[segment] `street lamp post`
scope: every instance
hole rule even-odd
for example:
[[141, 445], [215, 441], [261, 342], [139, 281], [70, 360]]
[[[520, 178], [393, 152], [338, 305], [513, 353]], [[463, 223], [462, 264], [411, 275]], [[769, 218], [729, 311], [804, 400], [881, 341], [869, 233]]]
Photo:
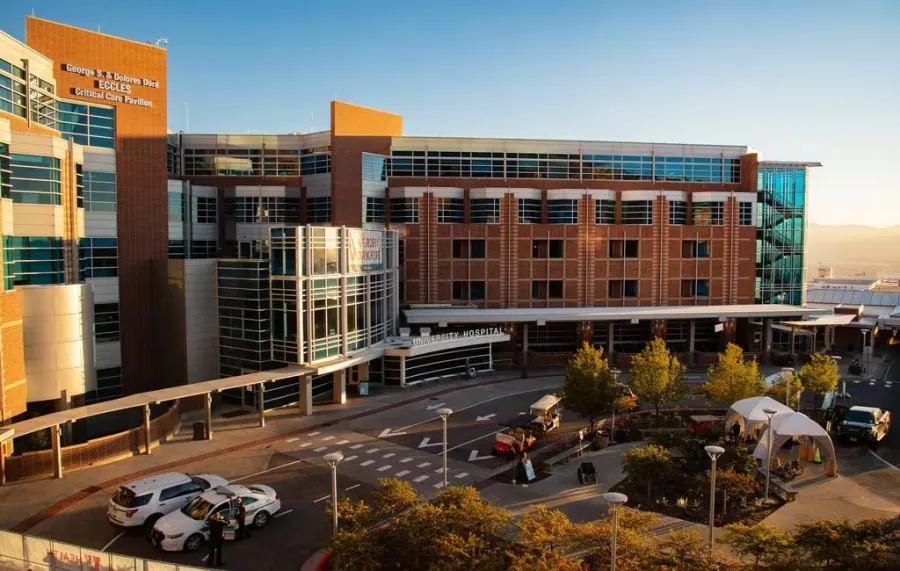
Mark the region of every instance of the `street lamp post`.
[[443, 488], [446, 488], [448, 484], [448, 468], [447, 451], [448, 447], [447, 426], [447, 418], [453, 413], [452, 409], [446, 408], [437, 409], [437, 413], [441, 416], [443, 427]]
[[[792, 408], [790, 401], [790, 394], [791, 378], [795, 371], [795, 369], [791, 367], [785, 367], [780, 370], [784, 376], [785, 380], [786, 399], [785, 403], [788, 408]], [[799, 401], [798, 403], [798, 409], [799, 407]]]
[[768, 420], [767, 425], [767, 451], [766, 474], [764, 494], [764, 502], [768, 504], [769, 498], [770, 469], [772, 464], [772, 446], [774, 434], [772, 428], [772, 418], [778, 412], [772, 409], [764, 409], [763, 411], [766, 415]]
[[709, 542], [710, 550], [712, 550], [714, 543], [714, 518], [715, 496], [716, 468], [717, 458], [725, 452], [724, 448], [710, 445], [705, 447], [705, 450], [711, 459], [710, 486], [709, 524]]
[[603, 494], [604, 499], [609, 503], [613, 517], [612, 526], [611, 549], [610, 570], [615, 571], [616, 563], [617, 526], [618, 520], [618, 515], [617, 511], [619, 506], [627, 502], [628, 499], [626, 495], [619, 493], [612, 492]]
[[861, 329], [862, 337], [863, 339], [862, 344], [863, 366], [867, 372], [868, 357], [867, 348], [867, 336], [871, 331], [868, 329]]
[[332, 474], [332, 503], [333, 535], [338, 534], [338, 505], [337, 482], [337, 465], [343, 458], [343, 454], [339, 452], [325, 454], [324, 459], [330, 465]]
[[614, 376], [614, 386], [616, 398], [613, 402], [612, 413], [612, 418], [609, 442], [610, 445], [615, 444], [615, 419], [616, 411], [615, 409], [618, 398], [618, 377], [622, 371], [616, 368], [609, 370]]

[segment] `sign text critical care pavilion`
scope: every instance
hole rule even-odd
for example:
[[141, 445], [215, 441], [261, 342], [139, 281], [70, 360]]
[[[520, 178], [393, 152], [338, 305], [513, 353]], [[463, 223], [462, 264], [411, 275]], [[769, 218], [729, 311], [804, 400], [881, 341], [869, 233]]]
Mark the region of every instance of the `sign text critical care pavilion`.
[[494, 327], [461, 332], [451, 332], [432, 335], [426, 337], [412, 338], [412, 345], [415, 347], [440, 342], [454, 340], [460, 337], [469, 338], [503, 334], [504, 332], [498, 327]]
[[153, 107], [153, 102], [140, 97], [136, 97], [132, 95], [133, 86], [137, 86], [156, 89], [160, 86], [158, 80], [134, 77], [119, 73], [92, 68], [83, 67], [70, 64], [65, 64], [62, 69], [67, 72], [94, 79], [94, 85], [96, 89], [72, 88], [72, 94], [81, 97], [85, 97], [107, 101], [113, 103], [121, 103], [146, 107]]

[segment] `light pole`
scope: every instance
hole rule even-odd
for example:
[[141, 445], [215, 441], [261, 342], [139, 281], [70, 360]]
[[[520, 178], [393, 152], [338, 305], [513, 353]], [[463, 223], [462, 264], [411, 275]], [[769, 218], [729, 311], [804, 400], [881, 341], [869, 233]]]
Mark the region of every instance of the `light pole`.
[[453, 413], [452, 409], [446, 408], [437, 409], [437, 413], [441, 416], [443, 427], [443, 488], [446, 488], [448, 484], [448, 469], [447, 450], [448, 446], [447, 427], [447, 418]]
[[714, 543], [714, 518], [715, 496], [716, 466], [717, 458], [725, 452], [724, 448], [710, 445], [705, 447], [705, 450], [711, 459], [710, 486], [709, 524], [709, 542], [710, 550], [712, 550]]
[[[786, 399], [785, 403], [788, 408], [792, 408], [790, 401], [790, 397], [791, 393], [790, 391], [791, 379], [795, 371], [795, 369], [791, 367], [785, 367], [780, 370], [784, 376], [785, 380]], [[798, 402], [798, 410], [799, 408], [799, 400]]]
[[612, 528], [611, 549], [610, 570], [615, 571], [616, 563], [617, 524], [618, 520], [618, 515], [617, 511], [619, 506], [627, 502], [628, 498], [625, 494], [611, 492], [603, 494], [604, 499], [608, 502], [613, 515]]
[[764, 494], [764, 503], [768, 503], [769, 499], [770, 470], [772, 463], [772, 445], [774, 436], [772, 428], [772, 418], [778, 412], [772, 409], [764, 409], [763, 411], [766, 415], [768, 419], [767, 428], [767, 453], [766, 474]]
[[616, 368], [610, 370], [614, 377], [614, 382], [615, 398], [613, 402], [612, 413], [612, 418], [610, 435], [609, 442], [610, 445], [615, 444], [615, 418], [616, 410], [615, 410], [618, 398], [619, 398], [618, 387], [618, 377], [622, 371]]
[[343, 458], [343, 454], [339, 452], [335, 452], [324, 455], [324, 460], [330, 465], [332, 474], [332, 499], [333, 535], [338, 534], [338, 505], [337, 482], [337, 465]]
[[868, 356], [867, 351], [867, 336], [871, 331], [868, 329], [861, 329], [862, 337], [863, 339], [862, 344], [863, 366], [866, 371], [867, 371]]

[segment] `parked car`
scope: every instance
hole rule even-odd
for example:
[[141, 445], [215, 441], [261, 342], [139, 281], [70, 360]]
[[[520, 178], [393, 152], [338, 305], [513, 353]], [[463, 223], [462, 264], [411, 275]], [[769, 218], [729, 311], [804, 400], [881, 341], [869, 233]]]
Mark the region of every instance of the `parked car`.
[[149, 532], [158, 519], [185, 506], [189, 502], [211, 488], [227, 485], [227, 480], [216, 475], [204, 474], [195, 476], [174, 472], [167, 472], [120, 486], [113, 495], [108, 504], [107, 517], [112, 524], [124, 527], [134, 527], [144, 525]]
[[853, 406], [846, 413], [836, 429], [841, 440], [872, 442], [881, 441], [887, 434], [890, 428], [891, 416], [890, 412], [879, 408], [860, 406]]
[[193, 500], [178, 511], [169, 514], [158, 520], [150, 533], [151, 542], [166, 551], [197, 551], [209, 538], [208, 520], [214, 514], [219, 513], [229, 522], [228, 531], [237, 529], [236, 513], [237, 509], [235, 501], [238, 496], [242, 499], [246, 509], [245, 525], [251, 525], [260, 528], [265, 527], [271, 517], [281, 510], [281, 501], [273, 488], [263, 485], [223, 485], [204, 493]]

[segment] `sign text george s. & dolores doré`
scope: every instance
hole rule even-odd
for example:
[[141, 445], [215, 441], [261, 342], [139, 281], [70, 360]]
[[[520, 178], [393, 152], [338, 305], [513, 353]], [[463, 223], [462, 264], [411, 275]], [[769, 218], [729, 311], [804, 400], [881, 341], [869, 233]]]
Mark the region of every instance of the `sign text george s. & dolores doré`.
[[116, 72], [93, 68], [83, 67], [70, 64], [64, 64], [62, 69], [67, 72], [94, 79], [94, 89], [78, 88], [72, 88], [72, 95], [96, 99], [111, 103], [121, 103], [146, 107], [152, 107], [154, 102], [132, 95], [134, 86], [155, 89], [159, 88], [158, 80], [134, 77]]

